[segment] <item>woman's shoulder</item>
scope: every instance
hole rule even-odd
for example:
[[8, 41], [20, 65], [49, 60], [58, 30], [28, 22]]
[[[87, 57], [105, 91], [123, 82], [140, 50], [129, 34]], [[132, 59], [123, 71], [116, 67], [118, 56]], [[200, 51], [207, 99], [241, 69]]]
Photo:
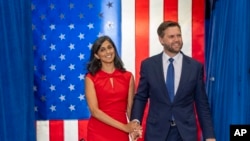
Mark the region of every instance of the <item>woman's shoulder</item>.
[[93, 78], [93, 75], [89, 72], [88, 71], [85, 75], [85, 77], [87, 77], [91, 79]]
[[122, 74], [123, 74], [130, 75], [128, 74], [132, 75], [132, 73], [131, 72], [127, 70], [123, 70], [117, 69], [116, 71]]
[[125, 70], [118, 70], [118, 73], [124, 77], [130, 79], [131, 77], [132, 76], [133, 76], [132, 72]]
[[94, 79], [95, 78], [99, 75], [99, 71], [97, 72], [94, 74], [93, 74], [89, 72], [88, 71], [85, 75], [85, 77], [91, 78], [89, 79]]

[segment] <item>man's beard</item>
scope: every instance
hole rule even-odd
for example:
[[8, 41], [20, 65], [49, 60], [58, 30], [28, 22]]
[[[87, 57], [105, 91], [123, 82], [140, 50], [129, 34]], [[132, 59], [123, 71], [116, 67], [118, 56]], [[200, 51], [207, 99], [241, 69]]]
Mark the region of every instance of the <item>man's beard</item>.
[[169, 52], [177, 54], [175, 53], [179, 53], [182, 48], [183, 44], [182, 43], [178, 43], [180, 44], [180, 49], [178, 50], [174, 50], [176, 49], [172, 48], [172, 46], [165, 44], [163, 44], [165, 50], [169, 51]]

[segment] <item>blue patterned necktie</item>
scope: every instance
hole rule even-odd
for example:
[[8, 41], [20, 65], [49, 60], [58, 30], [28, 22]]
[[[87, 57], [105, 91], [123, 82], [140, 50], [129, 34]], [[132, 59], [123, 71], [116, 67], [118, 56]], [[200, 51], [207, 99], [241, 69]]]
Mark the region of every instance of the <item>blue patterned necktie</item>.
[[170, 63], [168, 67], [167, 73], [167, 77], [166, 84], [169, 95], [171, 102], [173, 102], [174, 96], [174, 68], [173, 63], [174, 59], [172, 58], [170, 58], [169, 61]]

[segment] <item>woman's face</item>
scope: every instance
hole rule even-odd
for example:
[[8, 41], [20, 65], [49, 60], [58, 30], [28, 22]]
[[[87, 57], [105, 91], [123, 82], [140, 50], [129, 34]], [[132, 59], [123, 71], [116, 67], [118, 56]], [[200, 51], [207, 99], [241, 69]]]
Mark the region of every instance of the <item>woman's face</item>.
[[99, 58], [101, 62], [104, 63], [112, 63], [114, 62], [115, 54], [115, 50], [111, 43], [108, 41], [104, 41], [99, 49], [95, 55], [95, 56], [98, 60]]

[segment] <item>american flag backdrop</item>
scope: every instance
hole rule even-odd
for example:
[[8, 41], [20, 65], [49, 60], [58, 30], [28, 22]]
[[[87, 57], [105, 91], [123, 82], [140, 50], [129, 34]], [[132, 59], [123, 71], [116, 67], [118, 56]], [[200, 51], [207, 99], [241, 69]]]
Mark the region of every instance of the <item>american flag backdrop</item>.
[[145, 58], [154, 55], [162, 51], [162, 47], [159, 42], [156, 31], [159, 24], [164, 20], [173, 20], [178, 21], [181, 25], [184, 45], [182, 51], [186, 54], [204, 63], [204, 18], [205, 0], [69, 0], [65, 1], [59, 0], [32, 0], [32, 26], [34, 46], [34, 84], [35, 106], [34, 108], [37, 120], [36, 125], [37, 141], [77, 141], [86, 138], [87, 124], [90, 115], [87, 105], [84, 92], [84, 78], [86, 71], [85, 67], [88, 60], [92, 43], [98, 36], [105, 35], [110, 35], [115, 42], [127, 70], [131, 71], [134, 75], [138, 84], [140, 63]]

